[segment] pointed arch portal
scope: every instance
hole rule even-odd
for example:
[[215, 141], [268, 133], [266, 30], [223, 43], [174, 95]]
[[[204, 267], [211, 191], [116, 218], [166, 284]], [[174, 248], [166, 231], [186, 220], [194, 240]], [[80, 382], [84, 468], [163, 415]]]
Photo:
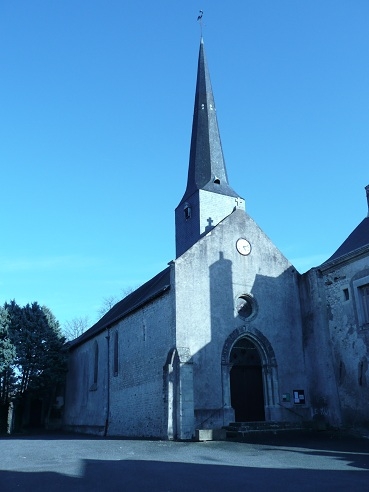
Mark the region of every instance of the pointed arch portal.
[[254, 343], [246, 337], [242, 337], [236, 341], [232, 348], [230, 355], [230, 381], [231, 405], [235, 412], [235, 420], [239, 422], [260, 421], [265, 421], [264, 396], [262, 366], [260, 355]]
[[277, 407], [278, 395], [277, 365], [273, 349], [269, 341], [258, 329], [243, 326], [233, 331], [225, 342], [222, 353], [222, 374], [223, 398], [225, 413], [229, 418], [232, 414], [235, 421], [255, 421], [274, 420], [278, 413]]

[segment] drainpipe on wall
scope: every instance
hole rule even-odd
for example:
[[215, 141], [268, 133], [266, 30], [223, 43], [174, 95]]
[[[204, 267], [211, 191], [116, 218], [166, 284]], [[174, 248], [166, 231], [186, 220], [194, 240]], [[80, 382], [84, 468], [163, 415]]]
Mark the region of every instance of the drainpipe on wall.
[[107, 331], [107, 336], [105, 337], [107, 341], [107, 395], [106, 414], [104, 436], [105, 438], [107, 435], [109, 422], [110, 402], [110, 329], [108, 326]]

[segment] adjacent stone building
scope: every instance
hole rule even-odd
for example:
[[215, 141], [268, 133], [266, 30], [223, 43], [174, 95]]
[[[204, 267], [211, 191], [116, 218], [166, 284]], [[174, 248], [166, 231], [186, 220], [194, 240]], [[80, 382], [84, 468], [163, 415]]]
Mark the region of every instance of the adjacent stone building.
[[[369, 212], [367, 217], [360, 223], [337, 250], [326, 262], [302, 276], [301, 293], [305, 305], [304, 322], [304, 337], [312, 369], [310, 375], [312, 415], [323, 417], [329, 422], [345, 425], [369, 425], [369, 412], [368, 408], [369, 394], [368, 378], [369, 334]], [[366, 186], [366, 195], [369, 209], [369, 186]]]
[[175, 212], [176, 230], [176, 257], [165, 270], [118, 303], [90, 329], [71, 343], [65, 398], [64, 427], [71, 430], [107, 435], [191, 439], [197, 429], [219, 428], [233, 421], [260, 421], [299, 422], [317, 420], [333, 426], [369, 424], [367, 404], [369, 400], [368, 372], [369, 318], [369, 217], [364, 220], [329, 260], [302, 276], [245, 211], [245, 201], [228, 183], [209, 74], [202, 39], [199, 56], [187, 188]]

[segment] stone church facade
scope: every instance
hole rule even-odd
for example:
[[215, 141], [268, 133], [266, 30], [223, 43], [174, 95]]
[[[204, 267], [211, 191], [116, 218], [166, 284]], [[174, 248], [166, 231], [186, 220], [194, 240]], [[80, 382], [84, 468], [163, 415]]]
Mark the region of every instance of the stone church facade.
[[[171, 439], [192, 439], [196, 429], [216, 429], [235, 421], [303, 422], [317, 420], [336, 427], [369, 424], [368, 402], [369, 398], [369, 217], [365, 218], [332, 257], [321, 265], [301, 275], [245, 211], [245, 201], [228, 183], [209, 74], [203, 44], [201, 39], [198, 67], [187, 188], [175, 212], [176, 228], [176, 257], [166, 269], [118, 303], [90, 329], [69, 344], [69, 367], [66, 384], [64, 419], [64, 429], [96, 434]], [[369, 207], [369, 186], [366, 190]]]

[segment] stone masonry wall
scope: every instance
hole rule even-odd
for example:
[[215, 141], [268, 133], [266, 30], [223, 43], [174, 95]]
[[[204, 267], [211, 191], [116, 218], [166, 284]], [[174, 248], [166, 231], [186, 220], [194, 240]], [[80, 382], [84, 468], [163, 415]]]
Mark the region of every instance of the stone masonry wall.
[[[119, 356], [118, 374], [111, 376], [110, 395], [109, 427], [108, 435], [140, 436], [166, 438], [166, 432], [163, 378], [163, 369], [169, 352], [174, 346], [174, 324], [173, 295], [170, 291], [122, 321], [111, 330], [111, 340], [118, 332]], [[113, 344], [110, 344], [111, 360], [113, 360]]]
[[[69, 356], [65, 401], [64, 428], [75, 431], [102, 435], [104, 433], [107, 414], [107, 371], [106, 358], [107, 346], [106, 333], [104, 332], [93, 339], [88, 341], [71, 352]], [[98, 356], [97, 383], [94, 383], [95, 363], [95, 343], [98, 347]]]
[[[260, 350], [264, 351], [263, 340], [273, 348], [279, 381], [272, 380], [265, 372], [265, 383], [270, 385], [267, 402], [269, 418], [300, 418], [286, 408], [301, 413], [301, 418], [306, 417], [310, 405], [305, 372], [305, 360], [303, 350], [301, 316], [298, 283], [299, 274], [249, 216], [240, 210], [236, 210], [175, 261], [175, 275], [177, 318], [177, 346], [188, 347], [192, 357], [194, 380], [195, 412], [206, 426], [205, 419], [219, 420], [213, 424], [222, 425], [220, 411], [227, 403], [226, 386], [229, 382], [229, 366], [228, 371], [228, 381], [222, 377], [222, 354], [228, 338], [237, 330], [260, 341]], [[248, 294], [254, 299], [254, 314], [248, 319], [241, 319], [236, 308], [239, 295]], [[282, 393], [292, 393], [293, 389], [304, 389], [306, 393], [306, 405], [295, 409], [292, 402], [282, 402]], [[252, 249], [249, 256], [241, 256], [236, 249], [236, 241], [242, 236], [250, 241]]]
[[[98, 434], [144, 437], [165, 437], [166, 430], [163, 400], [163, 368], [169, 351], [174, 345], [174, 316], [171, 290], [125, 318], [116, 325], [100, 334], [93, 339], [74, 349], [70, 355], [66, 394], [66, 411], [64, 419], [65, 428]], [[99, 347], [99, 367], [97, 384], [93, 384], [94, 366], [94, 351], [95, 341]], [[118, 333], [118, 357], [115, 361], [115, 337]]]
[[335, 374], [341, 405], [343, 423], [347, 425], [369, 425], [368, 403], [369, 399], [369, 326], [361, 323], [359, 312], [360, 308], [360, 298], [358, 294], [358, 286], [362, 283], [369, 284], [369, 255], [353, 259], [323, 270], [322, 283], [324, 287], [327, 303], [327, 316], [333, 356]]
[[327, 301], [320, 271], [316, 269], [312, 269], [300, 278], [300, 293], [302, 306], [303, 328], [303, 342], [306, 365], [306, 372], [310, 395], [313, 420], [317, 422], [317, 426], [323, 426], [327, 425], [340, 426], [342, 420], [335, 375], [335, 366], [332, 355], [332, 347], [328, 325], [327, 310]]

